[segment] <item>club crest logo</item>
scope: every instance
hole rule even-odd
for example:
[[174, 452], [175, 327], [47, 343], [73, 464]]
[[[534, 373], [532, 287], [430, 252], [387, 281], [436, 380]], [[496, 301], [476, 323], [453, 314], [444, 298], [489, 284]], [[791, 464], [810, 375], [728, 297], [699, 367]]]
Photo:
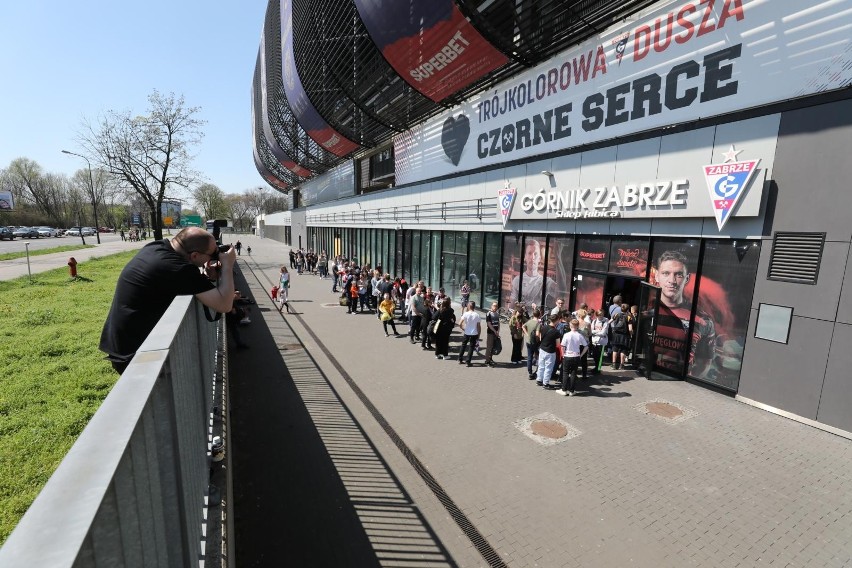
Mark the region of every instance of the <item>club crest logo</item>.
[[498, 191], [498, 203], [502, 219], [503, 226], [506, 226], [515, 198], [516, 193], [517, 191], [515, 187], [511, 187], [507, 181], [504, 188]]
[[718, 227], [720, 231], [732, 214], [737, 204], [745, 193], [756, 172], [760, 159], [745, 161], [736, 161], [738, 154], [743, 150], [736, 150], [732, 144], [729, 151], [722, 153], [725, 157], [724, 163], [707, 165], [703, 166], [704, 174]]

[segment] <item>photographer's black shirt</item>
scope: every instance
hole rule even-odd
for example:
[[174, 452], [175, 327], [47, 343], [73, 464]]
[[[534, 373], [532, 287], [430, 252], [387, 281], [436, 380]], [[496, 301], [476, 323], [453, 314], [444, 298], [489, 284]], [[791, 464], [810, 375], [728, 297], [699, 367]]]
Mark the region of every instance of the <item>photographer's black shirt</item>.
[[177, 295], [193, 295], [213, 289], [215, 285], [192, 264], [173, 249], [168, 238], [148, 243], [128, 263], [120, 274], [111, 308], [103, 328], [99, 348], [107, 354], [107, 360], [128, 363]]

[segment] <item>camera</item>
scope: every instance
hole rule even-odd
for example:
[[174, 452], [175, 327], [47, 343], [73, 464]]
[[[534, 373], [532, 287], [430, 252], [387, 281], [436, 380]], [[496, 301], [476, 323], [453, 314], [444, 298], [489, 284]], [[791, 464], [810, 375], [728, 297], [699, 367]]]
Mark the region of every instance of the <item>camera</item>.
[[223, 244], [218, 246], [218, 250], [219, 254], [228, 252], [229, 249], [230, 251], [231, 245], [225, 245]]

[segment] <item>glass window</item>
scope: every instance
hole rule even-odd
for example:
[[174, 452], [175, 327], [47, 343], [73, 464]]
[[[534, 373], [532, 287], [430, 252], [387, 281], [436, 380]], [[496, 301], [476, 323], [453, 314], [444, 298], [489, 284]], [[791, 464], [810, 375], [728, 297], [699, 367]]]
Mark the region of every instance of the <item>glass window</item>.
[[502, 263], [501, 280], [501, 287], [502, 305], [511, 308], [518, 299], [520, 294], [519, 285], [519, 281], [521, 270], [521, 265], [523, 240], [521, 234], [503, 234], [503, 241]]
[[520, 287], [520, 300], [527, 306], [540, 305], [554, 306], [557, 294], [555, 282], [544, 276], [544, 265], [546, 250], [546, 235], [526, 235], [524, 240], [522, 274], [512, 281], [513, 295]]
[[649, 249], [649, 241], [646, 239], [613, 239], [610, 252], [609, 272], [629, 276], [646, 278]]
[[685, 372], [688, 353], [689, 333], [695, 282], [693, 274], [697, 269], [701, 242], [697, 239], [660, 239], [653, 242], [653, 262], [649, 282], [661, 288], [661, 298], [656, 325], [656, 334], [654, 342], [656, 359], [655, 367], [679, 376]]
[[482, 296], [483, 284], [483, 262], [485, 250], [485, 234], [480, 232], [471, 232], [469, 239], [469, 249], [467, 275], [467, 279], [471, 288], [471, 294], [470, 299], [476, 302], [478, 306], [484, 305]]
[[[698, 291], [698, 300], [690, 338], [692, 342], [689, 372], [690, 377], [712, 383], [723, 388], [736, 391], [738, 387], [743, 354], [760, 251], [760, 240], [729, 240], [705, 240]], [[786, 330], [782, 341], [786, 342]]]
[[411, 259], [412, 251], [413, 230], [402, 230], [403, 238], [403, 243], [399, 250], [403, 251], [402, 257], [403, 263], [403, 277], [408, 283], [413, 285], [414, 281], [412, 277], [412, 263]]
[[427, 231], [421, 231], [421, 266], [420, 271], [422, 275], [422, 278], [427, 285], [436, 288], [435, 283], [440, 279], [436, 276], [433, 282], [433, 276], [430, 272], [431, 265], [430, 260], [431, 238], [431, 231], [425, 230]]
[[501, 261], [501, 251], [504, 235], [501, 233], [485, 233], [485, 241], [484, 268], [482, 282], [482, 300], [478, 305], [488, 305], [500, 299], [501, 287], [503, 280], [503, 273]]
[[607, 272], [609, 267], [610, 238], [586, 238], [580, 237], [577, 242], [577, 249], [576, 270], [590, 270], [600, 272]]
[[441, 275], [441, 231], [432, 231], [431, 240], [432, 240], [431, 249], [431, 261], [430, 274], [433, 285], [436, 289], [444, 286], [443, 285]]
[[573, 311], [579, 309], [582, 304], [586, 304], [590, 310], [598, 310], [603, 308], [603, 300], [606, 277], [602, 275], [578, 272], [575, 276], [574, 282], [576, 290], [575, 295], [575, 302], [573, 307]]
[[421, 247], [420, 240], [421, 242], [421, 232], [417, 230], [412, 232], [412, 245], [411, 249], [412, 265], [412, 278], [411, 283], [417, 282], [423, 279], [423, 276], [420, 269]]
[[[551, 236], [549, 239], [547, 259], [547, 278], [554, 281], [555, 299], [564, 299], [565, 310], [569, 306], [572, 289], [572, 282], [574, 247], [575, 241], [574, 237], [557, 237]], [[556, 301], [546, 302], [546, 306], [552, 308], [556, 306]]]

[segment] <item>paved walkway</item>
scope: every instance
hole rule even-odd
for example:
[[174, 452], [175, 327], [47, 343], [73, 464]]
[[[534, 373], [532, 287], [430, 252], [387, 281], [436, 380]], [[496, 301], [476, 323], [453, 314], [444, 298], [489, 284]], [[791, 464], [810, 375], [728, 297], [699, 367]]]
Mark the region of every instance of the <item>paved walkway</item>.
[[[30, 255], [29, 271], [35, 274], [58, 268], [66, 268], [69, 258], [74, 257], [79, 264], [94, 257], [105, 256], [136, 248], [140, 248], [146, 243], [150, 243], [151, 239], [135, 242], [117, 240], [112, 242], [104, 242], [98, 245], [94, 238], [88, 238], [87, 243], [95, 247], [42, 255]], [[0, 281], [29, 275], [26, 257], [0, 262]], [[80, 244], [79, 238], [67, 238], [55, 240], [56, 246]]]
[[[466, 367], [440, 360], [404, 339], [385, 338], [375, 315], [347, 315], [325, 279], [294, 274], [290, 300], [298, 315], [279, 315], [267, 295], [289, 248], [272, 240], [245, 237], [254, 254], [241, 256], [239, 287], [257, 300], [251, 324], [240, 329], [251, 348], [231, 352], [231, 417], [237, 566], [511, 566], [515, 567], [852, 566], [852, 448], [850, 441], [737, 402], [730, 397], [684, 382], [654, 382], [626, 372], [611, 372], [583, 387], [580, 396], [564, 398], [534, 386], [523, 370], [507, 364], [508, 350], [496, 358], [498, 368]], [[542, 426], [542, 433], [568, 434], [558, 441], [529, 433], [532, 426]]]

